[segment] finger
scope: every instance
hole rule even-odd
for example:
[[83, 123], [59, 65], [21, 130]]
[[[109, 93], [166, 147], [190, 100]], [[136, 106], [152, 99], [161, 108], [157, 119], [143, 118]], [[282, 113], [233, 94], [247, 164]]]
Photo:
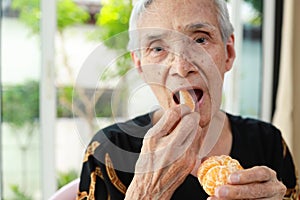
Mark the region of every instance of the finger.
[[206, 199], [209, 200], [218, 200], [218, 198], [214, 196], [210, 196]]
[[184, 105], [179, 105], [177, 106], [176, 106], [167, 110], [162, 117], [156, 124], [156, 125], [151, 128], [145, 136], [145, 138], [152, 137], [152, 136], [161, 137], [170, 133], [172, 129], [176, 126], [181, 119], [182, 117], [191, 112], [190, 108], [188, 106]]
[[195, 112], [185, 115], [175, 128], [172, 134], [170, 135], [171, 143], [177, 147], [179, 146], [182, 148], [181, 146], [183, 145], [185, 146], [186, 145], [190, 146], [193, 142], [195, 139], [196, 134], [198, 130], [199, 123], [200, 117], [199, 113]]
[[209, 200], [228, 200], [230, 199], [219, 198], [215, 196], [210, 196], [206, 199]]
[[254, 183], [243, 185], [229, 185], [221, 186], [216, 189], [215, 193], [218, 198], [233, 199], [254, 199], [269, 198], [276, 197], [279, 199], [284, 196], [285, 191], [285, 187], [281, 182], [272, 180], [274, 181], [269, 181], [261, 183]]
[[156, 141], [155, 148], [155, 152], [154, 150], [155, 156], [153, 157], [157, 158], [156, 162], [157, 164], [159, 159], [161, 162], [160, 164], [165, 166], [173, 163], [178, 160], [184, 164], [182, 166], [187, 164], [183, 157], [185, 154], [189, 154], [189, 156], [194, 157], [191, 154], [192, 144], [196, 137], [198, 129], [197, 129], [200, 117], [198, 113], [190, 113], [185, 116], [182, 119], [175, 128], [172, 133], [164, 137], [162, 137], [157, 140], [153, 140], [149, 142], [150, 145], [152, 141]]
[[[170, 145], [172, 150], [167, 152], [172, 154], [168, 156], [169, 159], [176, 160], [177, 164], [181, 165], [180, 166], [180, 171], [183, 166], [186, 169], [188, 173], [191, 173], [196, 164], [196, 155], [200, 147], [201, 128], [200, 128], [198, 124], [200, 119], [199, 113], [191, 113], [184, 117], [185, 120], [183, 120], [179, 123], [181, 123], [187, 126], [189, 128], [186, 128], [182, 127], [184, 131], [180, 132], [173, 133], [169, 136], [175, 138], [175, 134], [178, 135], [176, 139], [176, 142], [174, 142]], [[193, 123], [194, 128], [185, 121], [186, 120], [190, 121], [189, 122]], [[167, 141], [170, 143], [170, 140]]]
[[210, 196], [206, 199], [209, 200], [217, 200], [217, 198], [213, 196]]
[[255, 167], [235, 172], [229, 176], [228, 181], [229, 184], [244, 184], [256, 182], [261, 182], [268, 181], [272, 179], [276, 179], [276, 172], [269, 168], [265, 166], [255, 166]]
[[198, 152], [200, 148], [201, 144], [201, 142], [202, 128], [199, 126], [197, 126], [197, 130], [195, 138], [192, 145], [193, 151]]

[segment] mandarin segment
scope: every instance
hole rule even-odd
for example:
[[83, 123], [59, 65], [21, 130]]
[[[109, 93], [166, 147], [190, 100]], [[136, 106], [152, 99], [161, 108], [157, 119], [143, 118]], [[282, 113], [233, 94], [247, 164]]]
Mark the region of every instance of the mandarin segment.
[[203, 181], [203, 189], [210, 195], [214, 194], [215, 187], [226, 184], [227, 177], [229, 174], [229, 169], [224, 166], [220, 166], [220, 165], [218, 166], [214, 166], [213, 168], [209, 169], [207, 173], [204, 177], [202, 183]]
[[208, 172], [208, 170], [214, 167], [214, 166], [218, 166], [220, 165], [218, 161], [213, 159], [210, 159], [210, 161], [207, 160], [206, 165], [202, 165], [202, 167], [199, 167], [198, 171], [197, 175], [198, 173], [198, 179], [201, 180], [202, 180], [204, 175]]
[[229, 175], [236, 171], [243, 169], [242, 167], [237, 160], [233, 159], [229, 156], [225, 155], [220, 155], [222, 156], [214, 156], [210, 157], [201, 164], [199, 168], [197, 173], [198, 179], [201, 185], [205, 191], [208, 195], [214, 195], [216, 187], [226, 184], [227, 184], [227, 179]]
[[195, 104], [193, 99], [190, 93], [186, 90], [181, 90], [180, 92], [179, 90], [180, 97], [180, 101], [183, 101], [180, 103], [186, 104], [193, 112], [195, 109]]

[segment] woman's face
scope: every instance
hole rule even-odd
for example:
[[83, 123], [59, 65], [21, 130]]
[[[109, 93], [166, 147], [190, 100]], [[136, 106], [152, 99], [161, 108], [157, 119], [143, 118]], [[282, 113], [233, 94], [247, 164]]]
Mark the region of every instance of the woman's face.
[[181, 90], [188, 90], [192, 97], [196, 107], [195, 110], [201, 114], [200, 127], [206, 127], [215, 113], [220, 109], [223, 81], [225, 72], [231, 69], [235, 57], [234, 44], [234, 39], [232, 35], [225, 45], [222, 39], [217, 18], [217, 12], [212, 0], [172, 0], [156, 1], [154, 0], [141, 15], [138, 21], [140, 52], [140, 56], [133, 54], [133, 60], [144, 80], [148, 83], [162, 107], [166, 109], [180, 103], [178, 92]]

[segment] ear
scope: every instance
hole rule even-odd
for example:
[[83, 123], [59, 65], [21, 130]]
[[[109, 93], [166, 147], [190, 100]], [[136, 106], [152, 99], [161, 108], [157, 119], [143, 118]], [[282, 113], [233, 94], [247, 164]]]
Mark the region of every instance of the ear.
[[141, 62], [140, 58], [139, 58], [135, 52], [131, 52], [131, 58], [135, 66], [140, 74], [142, 73]]
[[225, 70], [228, 71], [232, 68], [234, 60], [235, 60], [236, 55], [234, 45], [234, 35], [232, 34], [228, 39], [226, 45], [226, 50], [227, 54]]

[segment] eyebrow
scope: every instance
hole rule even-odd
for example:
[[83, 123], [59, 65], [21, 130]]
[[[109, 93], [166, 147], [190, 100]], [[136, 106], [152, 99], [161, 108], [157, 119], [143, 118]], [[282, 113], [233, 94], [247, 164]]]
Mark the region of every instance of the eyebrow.
[[[203, 28], [207, 29], [211, 31], [216, 31], [217, 29], [216, 27], [211, 24], [207, 23], [192, 23], [185, 26], [184, 26], [183, 30], [185, 31], [192, 32]], [[155, 32], [155, 31], [151, 33], [147, 33], [141, 38], [143, 38], [142, 41], [147, 43], [150, 42], [162, 39], [162, 38], [166, 38], [168, 34], [168, 31], [164, 32]]]
[[215, 31], [217, 28], [214, 26], [210, 24], [206, 23], [191, 23], [193, 24], [189, 24], [184, 27], [184, 30], [191, 31], [193, 31], [204, 28], [207, 28], [213, 31]]
[[146, 34], [145, 40], [147, 41], [151, 41], [158, 40], [162, 38], [166, 37], [167, 33], [152, 33], [154, 34], [150, 33], [148, 34]]

